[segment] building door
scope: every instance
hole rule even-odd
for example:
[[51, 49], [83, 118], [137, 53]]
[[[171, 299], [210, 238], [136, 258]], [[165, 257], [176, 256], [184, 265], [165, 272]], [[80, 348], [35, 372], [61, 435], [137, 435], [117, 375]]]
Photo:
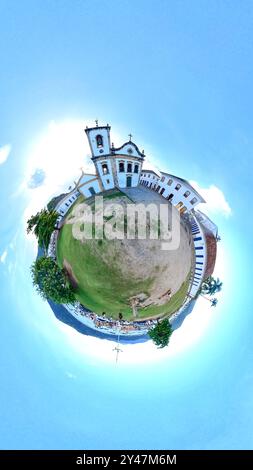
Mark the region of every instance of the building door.
[[127, 187], [131, 187], [132, 183], [132, 177], [131, 176], [127, 176]]
[[95, 188], [91, 187], [90, 186], [89, 191], [91, 195], [95, 195], [96, 194], [94, 189]]

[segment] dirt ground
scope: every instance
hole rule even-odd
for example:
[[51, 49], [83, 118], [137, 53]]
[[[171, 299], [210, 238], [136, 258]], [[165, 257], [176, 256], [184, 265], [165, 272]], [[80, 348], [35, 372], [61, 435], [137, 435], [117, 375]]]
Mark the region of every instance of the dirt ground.
[[64, 260], [63, 267], [67, 273], [69, 281], [73, 288], [76, 289], [78, 286], [78, 282], [74, 274], [71, 266], [65, 258]]
[[[152, 305], [162, 305], [168, 302], [173, 295], [178, 291], [189, 275], [194, 258], [194, 254], [193, 243], [190, 229], [182, 219], [180, 221], [180, 242], [179, 247], [175, 250], [162, 250], [161, 247], [162, 240], [140, 239], [128, 239], [107, 241], [98, 252], [94, 252], [94, 256], [100, 256], [108, 266], [113, 262], [114, 266], [120, 271], [123, 279], [127, 279], [131, 278], [137, 281], [145, 281], [146, 279], [149, 284], [148, 295], [144, 292], [139, 292], [133, 297], [129, 297], [129, 305], [145, 307]], [[124, 193], [131, 199], [132, 203], [155, 204], [159, 206], [160, 203], [167, 204], [170, 219], [172, 211], [176, 211], [176, 216], [179, 217], [178, 211], [167, 201], [155, 192], [139, 185], [137, 188], [124, 189]], [[125, 196], [119, 197], [112, 200], [104, 198], [104, 208], [111, 203], [120, 203], [125, 209], [127, 203], [131, 203]], [[75, 278], [70, 265], [65, 261], [65, 266], [73, 283], [77, 282]], [[90, 243], [90, 249], [98, 250], [91, 241], [84, 241], [84, 243]]]

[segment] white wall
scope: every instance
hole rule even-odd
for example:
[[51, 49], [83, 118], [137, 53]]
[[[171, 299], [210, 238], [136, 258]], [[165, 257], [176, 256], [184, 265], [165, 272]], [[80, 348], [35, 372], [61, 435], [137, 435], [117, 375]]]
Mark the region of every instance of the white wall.
[[[125, 188], [127, 179], [126, 181], [127, 176], [131, 176], [132, 178], [132, 187], [136, 187], [138, 185], [139, 181], [140, 171], [141, 173], [142, 162], [136, 161], [135, 159], [127, 158], [117, 158], [116, 160], [115, 158], [116, 164], [117, 172], [119, 187], [121, 188]], [[127, 166], [128, 162], [132, 164], [132, 171], [131, 173], [127, 172]], [[119, 172], [119, 167], [121, 162], [124, 163], [124, 172]], [[138, 165], [138, 173], [134, 173], [134, 169], [135, 165]]]
[[59, 202], [55, 208], [55, 211], [59, 213], [59, 218], [58, 216], [57, 222], [59, 223], [61, 220], [65, 215], [69, 209], [74, 203], [76, 201], [80, 194], [78, 191], [75, 191], [65, 196], [65, 198]]
[[[106, 155], [110, 154], [111, 150], [110, 149], [110, 136], [109, 129], [105, 127], [106, 128], [98, 128], [100, 127], [89, 130], [88, 133], [87, 131], [89, 143], [91, 148], [92, 154], [94, 157], [101, 156], [104, 154]], [[103, 139], [103, 147], [98, 148], [97, 145], [96, 137], [97, 135], [101, 135]]]
[[[161, 179], [157, 177], [154, 178], [155, 174], [154, 176], [151, 172], [146, 171], [142, 172], [141, 181], [155, 182], [157, 186], [161, 186], [159, 192], [161, 192], [164, 188], [163, 197], [166, 198], [171, 194], [173, 194], [173, 198], [172, 198], [171, 202], [175, 207], [181, 201], [188, 211], [189, 211], [196, 207], [196, 205], [200, 202], [200, 198], [191, 186], [185, 182], [169, 175], [162, 175]], [[187, 197], [183, 196], [186, 191], [190, 191], [190, 195]], [[190, 201], [194, 198], [196, 198], [196, 202], [192, 205]], [[181, 186], [179, 190], [175, 189], [177, 184], [180, 184]], [[167, 185], [169, 180], [173, 180], [172, 181], [171, 185]], [[161, 181], [163, 177], [165, 181]]]
[[195, 216], [192, 216], [191, 221], [193, 241], [194, 241], [195, 257], [195, 265], [191, 282], [191, 287], [188, 293], [193, 297], [196, 295], [203, 281], [206, 265], [207, 260], [207, 256], [206, 239], [200, 224]]
[[[105, 158], [104, 160], [98, 161], [97, 162], [97, 166], [99, 175], [105, 189], [106, 190], [113, 189], [115, 186], [114, 179], [113, 175], [111, 162], [109, 158]], [[108, 168], [108, 172], [110, 173], [104, 175], [103, 173], [102, 166], [105, 162], [106, 163]]]
[[90, 182], [87, 182], [86, 184], [79, 188], [80, 192], [86, 197], [91, 197], [92, 194], [91, 193], [89, 189], [89, 188], [93, 188], [96, 194], [100, 193], [101, 191], [99, 184], [97, 179]]
[[131, 158], [131, 156], [139, 157], [143, 154], [141, 154], [137, 151], [135, 146], [130, 142], [129, 142], [125, 144], [117, 150], [116, 148], [114, 151], [115, 155], [129, 155], [129, 158]]
[[85, 183], [90, 180], [96, 177], [95, 173], [94, 175], [88, 174], [83, 174], [80, 179], [78, 186], [83, 185], [81, 184]]

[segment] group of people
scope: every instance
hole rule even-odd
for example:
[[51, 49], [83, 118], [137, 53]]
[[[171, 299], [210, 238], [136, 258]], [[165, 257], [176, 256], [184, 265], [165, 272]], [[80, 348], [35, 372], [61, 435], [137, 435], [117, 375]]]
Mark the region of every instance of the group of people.
[[137, 331], [148, 330], [149, 328], [157, 323], [157, 320], [151, 320], [139, 322], [130, 322], [122, 319], [116, 320], [112, 318], [108, 319], [105, 315], [105, 313], [100, 316], [94, 313], [87, 310], [83, 307], [80, 304], [77, 308], [79, 314], [88, 318], [93, 322], [95, 327], [98, 328], [110, 330], [119, 331], [123, 333], [127, 333]]

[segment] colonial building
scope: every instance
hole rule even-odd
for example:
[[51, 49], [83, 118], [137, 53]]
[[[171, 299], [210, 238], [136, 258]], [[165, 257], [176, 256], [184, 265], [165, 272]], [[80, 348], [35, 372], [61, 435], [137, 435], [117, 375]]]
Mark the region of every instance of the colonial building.
[[163, 197], [167, 199], [182, 213], [188, 211], [190, 211], [194, 208], [200, 203], [204, 203], [205, 201], [199, 193], [191, 186], [189, 182], [179, 177], [163, 172], [162, 171], [160, 176], [154, 172], [149, 170], [143, 170], [141, 174], [140, 183], [151, 188], [160, 193]]
[[92, 175], [82, 174], [78, 184], [78, 189], [85, 197], [89, 197], [95, 194], [112, 189], [117, 188], [134, 187], [139, 185], [142, 166], [145, 156], [131, 140], [131, 134], [129, 135], [130, 139], [120, 147], [115, 148], [113, 142], [111, 145], [110, 134], [110, 125], [99, 126], [96, 120], [96, 126], [91, 128], [86, 127], [85, 131], [87, 136], [91, 152], [91, 158], [94, 164], [96, 174]]

